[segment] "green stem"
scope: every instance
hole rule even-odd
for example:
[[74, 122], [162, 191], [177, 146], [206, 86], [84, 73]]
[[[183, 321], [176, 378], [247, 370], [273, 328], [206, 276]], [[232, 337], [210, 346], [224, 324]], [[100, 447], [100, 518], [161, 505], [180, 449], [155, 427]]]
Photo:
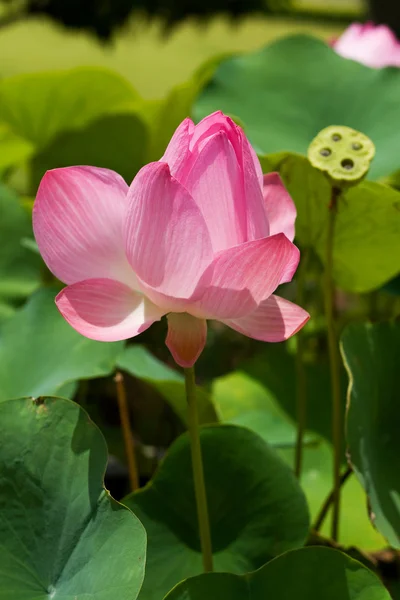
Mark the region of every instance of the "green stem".
[[128, 468], [131, 491], [136, 491], [139, 487], [139, 475], [136, 457], [134, 438], [130, 422], [129, 410], [123, 376], [121, 373], [117, 372], [114, 379], [116, 384], [117, 397], [121, 426], [123, 435]]
[[340, 498], [341, 478], [340, 474], [342, 439], [342, 420], [340, 378], [340, 363], [338, 343], [336, 332], [334, 309], [333, 255], [333, 246], [337, 209], [337, 205], [340, 194], [340, 190], [336, 188], [332, 188], [332, 194], [329, 213], [326, 254], [326, 261], [324, 295], [325, 313], [326, 319], [330, 368], [332, 399], [332, 426], [333, 456], [333, 514], [332, 521], [331, 536], [334, 541], [338, 541], [340, 511]]
[[[307, 386], [304, 353], [305, 348], [304, 341], [303, 330], [300, 330], [297, 335], [297, 347], [295, 364], [296, 368], [296, 391], [297, 425], [297, 435], [295, 455], [295, 473], [298, 478], [301, 476], [304, 436], [306, 428], [307, 414]], [[304, 302], [305, 281], [310, 254], [310, 250], [306, 248], [303, 253], [298, 272], [296, 301], [299, 306], [303, 306]]]
[[209, 522], [206, 491], [204, 477], [199, 430], [199, 425], [197, 407], [195, 377], [194, 367], [184, 369], [186, 394], [188, 406], [188, 425], [191, 447], [193, 475], [197, 509], [201, 549], [202, 551], [204, 572], [209, 572], [213, 571], [213, 563], [212, 548]]
[[[319, 532], [323, 524], [331, 506], [334, 499], [334, 491], [331, 491], [323, 504], [319, 513], [312, 528], [315, 532]], [[351, 467], [348, 467], [344, 473], [340, 477], [340, 487], [342, 488], [344, 484], [353, 472]]]

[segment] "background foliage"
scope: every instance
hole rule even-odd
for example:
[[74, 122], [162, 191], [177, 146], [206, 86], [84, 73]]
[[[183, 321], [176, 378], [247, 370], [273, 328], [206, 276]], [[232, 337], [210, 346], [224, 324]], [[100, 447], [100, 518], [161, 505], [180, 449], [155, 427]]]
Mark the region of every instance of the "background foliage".
[[[176, 25], [187, 13], [188, 5], [153, 3], [150, 8], [164, 18], [147, 24], [140, 15], [128, 22], [128, 3], [105, 3], [97, 13], [90, 2], [75, 20], [73, 3], [43, 2], [40, 9], [67, 25], [90, 30], [90, 34], [66, 30], [50, 20], [26, 15], [39, 9], [32, 1], [19, 12], [9, 2], [0, 21], [0, 438], [0, 598], [22, 600], [57, 597], [104, 600], [117, 589], [119, 599], [189, 599], [286, 597], [367, 600], [398, 599], [397, 552], [400, 536], [398, 457], [399, 344], [400, 194], [398, 190], [400, 70], [374, 70], [337, 56], [326, 42], [344, 28], [341, 20], [308, 20], [317, 7], [294, 7], [303, 18], [267, 16], [241, 18], [234, 26], [222, 17], [210, 19], [204, 29], [192, 20]], [[39, 180], [47, 169], [83, 163], [112, 168], [130, 182], [142, 165], [161, 156], [177, 124], [189, 114], [196, 120], [218, 108], [240, 121], [258, 152], [264, 172], [279, 171], [297, 206], [296, 241], [302, 252], [303, 271], [278, 293], [305, 306], [312, 317], [301, 337], [276, 346], [258, 343], [217, 325], [211, 325], [207, 347], [197, 364], [198, 397], [216, 568], [220, 573], [202, 575], [188, 443], [184, 381], [164, 346], [165, 322], [158, 323], [134, 341], [103, 344], [82, 338], [65, 323], [56, 310], [53, 297], [61, 287], [44, 266], [32, 235], [31, 211]], [[332, 487], [331, 392], [322, 294], [330, 191], [327, 180], [309, 164], [305, 151], [318, 130], [331, 124], [347, 124], [369, 134], [378, 150], [367, 180], [344, 194], [338, 211], [334, 242], [335, 315], [342, 348], [341, 382], [343, 421], [342, 473], [350, 466], [343, 488], [339, 545], [329, 540], [330, 509], [318, 533], [314, 527]], [[122, 372], [127, 395], [142, 488], [130, 495], [113, 374]], [[302, 475], [297, 481], [293, 473], [298, 414], [298, 369], [304, 369], [308, 407]], [[281, 3], [236, 3], [233, 12], [280, 9]], [[220, 9], [218, 3], [190, 6], [197, 15]], [[110, 451], [105, 482], [119, 503], [102, 487], [107, 458], [103, 434]], [[167, 38], [161, 36], [166, 23], [177, 26]], [[113, 41], [105, 47], [91, 33]], [[362, 15], [358, 3], [350, 10]]]

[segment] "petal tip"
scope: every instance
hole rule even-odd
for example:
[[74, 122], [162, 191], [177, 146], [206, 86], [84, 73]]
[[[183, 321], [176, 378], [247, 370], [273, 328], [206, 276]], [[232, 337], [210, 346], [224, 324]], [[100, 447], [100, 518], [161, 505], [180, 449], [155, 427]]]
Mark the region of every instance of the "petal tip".
[[74, 172], [80, 167], [74, 166], [70, 166], [68, 167], [59, 167], [51, 169], [48, 169], [44, 174], [41, 181], [46, 181], [54, 179], [64, 175], [69, 172]]
[[267, 173], [263, 175], [263, 180], [264, 186], [269, 185], [281, 185], [285, 188], [281, 175], [276, 171], [268, 173]]
[[149, 167], [149, 169], [153, 169], [163, 175], [168, 176], [172, 178], [171, 171], [169, 164], [166, 162], [161, 160], [156, 162], [150, 163], [143, 168]]
[[242, 334], [261, 341], [272, 343], [277, 343], [285, 341], [296, 334], [307, 322], [310, 318], [309, 313], [299, 306], [281, 297], [272, 295], [261, 303], [256, 310], [248, 315], [238, 319], [223, 320], [225, 324]]
[[47, 187], [49, 185], [60, 176], [60, 171], [61, 171], [65, 168], [54, 168], [56, 169], [51, 169], [46, 171], [42, 177], [42, 178], [39, 184], [37, 193], [36, 198], [38, 198], [39, 194], [43, 189], [43, 187]]
[[190, 117], [186, 117], [182, 122], [181, 126], [184, 126], [188, 131], [192, 128], [194, 127], [194, 123], [192, 119]]
[[303, 309], [302, 309], [304, 314], [302, 319], [299, 323], [297, 327], [293, 330], [289, 337], [296, 335], [306, 324], [309, 320], [310, 320], [311, 316], [308, 312]]

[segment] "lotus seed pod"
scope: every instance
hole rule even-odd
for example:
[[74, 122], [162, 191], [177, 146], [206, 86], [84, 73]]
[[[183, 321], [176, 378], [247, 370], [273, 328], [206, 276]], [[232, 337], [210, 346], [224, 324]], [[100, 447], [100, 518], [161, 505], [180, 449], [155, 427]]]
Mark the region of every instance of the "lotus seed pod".
[[345, 126], [330, 126], [320, 131], [311, 143], [308, 149], [308, 159], [314, 167], [325, 172], [336, 186], [343, 187], [356, 184], [366, 176], [375, 153], [375, 147], [372, 141], [365, 135], [357, 131]]

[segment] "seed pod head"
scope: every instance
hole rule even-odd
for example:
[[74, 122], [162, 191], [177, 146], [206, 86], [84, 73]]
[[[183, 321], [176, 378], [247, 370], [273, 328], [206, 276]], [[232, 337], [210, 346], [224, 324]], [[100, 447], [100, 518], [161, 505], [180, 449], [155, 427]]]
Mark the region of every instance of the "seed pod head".
[[336, 187], [344, 187], [354, 185], [363, 179], [369, 170], [370, 164], [375, 154], [375, 147], [372, 141], [365, 135], [355, 130], [345, 126], [329, 126], [318, 133], [308, 148], [308, 159], [314, 167], [326, 173]]

